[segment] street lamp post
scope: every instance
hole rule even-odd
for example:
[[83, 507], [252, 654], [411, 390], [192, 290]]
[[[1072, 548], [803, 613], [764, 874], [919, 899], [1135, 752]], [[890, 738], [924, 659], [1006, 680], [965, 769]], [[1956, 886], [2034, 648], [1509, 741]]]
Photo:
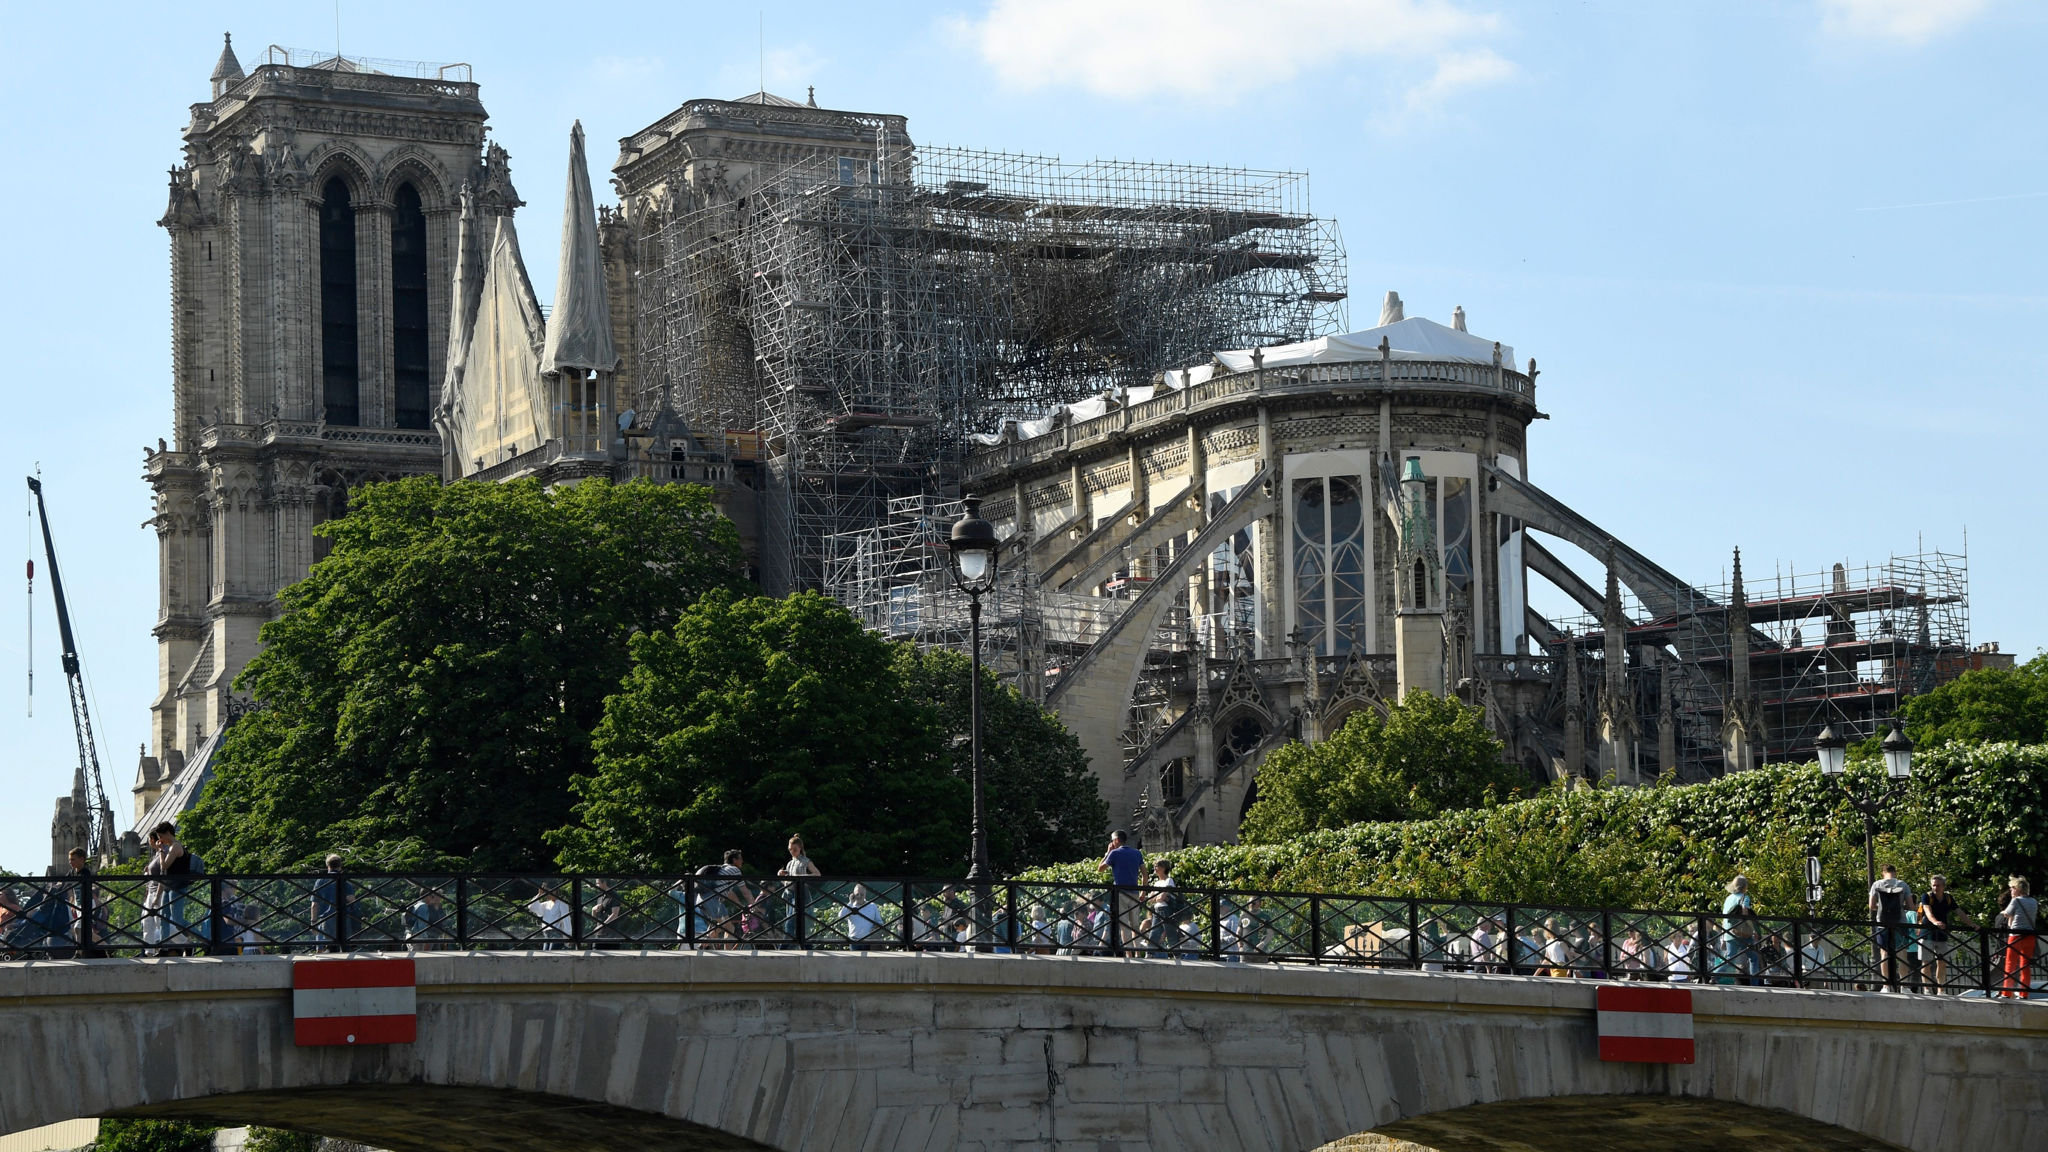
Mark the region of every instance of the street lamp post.
[[1824, 727], [1815, 742], [1817, 757], [1824, 776], [1835, 781], [1844, 796], [1863, 817], [1865, 826], [1866, 870], [1867, 885], [1875, 882], [1874, 840], [1877, 828], [1877, 817], [1891, 798], [1891, 785], [1911, 778], [1914, 743], [1904, 733], [1901, 721], [1895, 718], [1890, 721], [1890, 730], [1881, 743], [1887, 778], [1886, 784], [1876, 791], [1865, 793], [1849, 788], [1846, 777], [1846, 739], [1835, 732], [1831, 725]]
[[952, 526], [949, 538], [953, 577], [958, 588], [970, 598], [970, 752], [972, 795], [972, 858], [968, 880], [983, 883], [991, 878], [985, 822], [981, 740], [980, 687], [980, 640], [981, 598], [993, 588], [996, 578], [998, 543], [993, 526], [979, 516], [979, 500], [967, 498], [963, 517]]

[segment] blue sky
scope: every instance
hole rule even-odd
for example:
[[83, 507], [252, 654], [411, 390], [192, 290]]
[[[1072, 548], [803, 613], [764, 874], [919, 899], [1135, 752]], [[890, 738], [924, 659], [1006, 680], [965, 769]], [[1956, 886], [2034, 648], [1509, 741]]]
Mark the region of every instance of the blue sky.
[[[2048, 169], [2038, 77], [2048, 10], [2014, 0], [1511, 4], [1474, 0], [1283, 0], [1279, 2], [1060, 0], [922, 6], [637, 4], [476, 6], [341, 0], [340, 47], [351, 55], [471, 63], [520, 187], [533, 279], [548, 293], [570, 121], [582, 118], [601, 168], [617, 139], [691, 97], [816, 88], [821, 105], [906, 114], [917, 141], [1033, 152], [1308, 170], [1316, 212], [1338, 220], [1349, 252], [1354, 327], [1370, 326], [1387, 288], [1438, 320], [1464, 305], [1473, 330], [1539, 359], [1545, 422], [1532, 435], [1531, 477], [1680, 575], [1718, 581], [1738, 544], [1752, 578], [1783, 562], [1804, 571], [1969, 540], [1973, 635], [2029, 656], [2048, 641], [2032, 587], [2048, 559], [2039, 531], [2048, 291], [2039, 284]], [[325, 51], [336, 43], [334, 4], [10, 5], [7, 106], [0, 313], [16, 357], [0, 450], [15, 475], [42, 465], [118, 816], [122, 816], [154, 686], [155, 552], [139, 449], [169, 431], [167, 251], [157, 220], [188, 104], [203, 98], [222, 30], [234, 32], [245, 62], [269, 43]], [[35, 591], [35, 717], [25, 716], [25, 597], [0, 597], [0, 866], [41, 870], [52, 798], [67, 788], [75, 759], [46, 584]]]

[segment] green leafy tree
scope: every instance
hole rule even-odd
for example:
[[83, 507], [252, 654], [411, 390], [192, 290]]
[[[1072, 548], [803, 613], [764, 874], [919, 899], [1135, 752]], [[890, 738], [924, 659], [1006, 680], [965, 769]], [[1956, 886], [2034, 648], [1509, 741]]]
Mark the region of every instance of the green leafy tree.
[[[983, 669], [982, 692], [984, 786], [991, 862], [999, 874], [1010, 875], [1020, 868], [1074, 858], [1096, 848], [1107, 825], [1107, 808], [1078, 740], [1055, 717]], [[952, 742], [951, 770], [963, 781], [971, 781], [969, 657], [944, 649], [924, 652], [902, 644], [896, 657], [896, 673], [911, 696], [935, 709], [940, 729]]]
[[564, 822], [570, 777], [590, 765], [590, 734], [629, 666], [628, 637], [669, 627], [702, 593], [736, 586], [741, 565], [737, 534], [702, 487], [590, 482], [550, 490], [530, 481], [494, 484], [416, 479], [364, 487], [347, 515], [315, 530], [332, 541], [332, 553], [281, 595], [283, 616], [262, 629], [266, 646], [236, 682], [267, 705], [231, 728], [215, 761], [214, 778], [186, 823], [188, 838], [216, 870], [301, 868], [339, 850], [356, 866], [530, 869], [548, 860], [541, 834]]
[[800, 832], [813, 859], [827, 874], [957, 874], [963, 870], [968, 828], [968, 788], [954, 773], [934, 711], [905, 690], [895, 644], [866, 630], [840, 606], [812, 592], [782, 600], [709, 593], [670, 629], [633, 638], [633, 666], [596, 731], [594, 769], [573, 781], [575, 823], [548, 834], [565, 869], [676, 872], [715, 861], [723, 848], [741, 847], [753, 867], [780, 865], [787, 836]]
[[217, 1128], [168, 1120], [105, 1119], [100, 1122], [99, 1133], [92, 1146], [93, 1152], [198, 1152], [212, 1147], [212, 1138]]
[[323, 1138], [315, 1134], [283, 1129], [252, 1127], [249, 1132], [243, 1152], [320, 1152]]
[[1316, 744], [1290, 743], [1270, 753], [1257, 772], [1258, 797], [1243, 822], [1239, 835], [1247, 843], [1265, 843], [1362, 822], [1426, 818], [1451, 810], [1475, 807], [1513, 794], [1528, 782], [1521, 771], [1503, 762], [1503, 746], [1485, 726], [1483, 711], [1417, 690], [1383, 714], [1369, 709], [1354, 715], [1335, 735]]
[[1988, 668], [1966, 671], [1953, 681], [1906, 700], [1900, 711], [1909, 735], [1921, 748], [1952, 743], [2014, 742], [2028, 745], [2048, 742], [2048, 653], [2011, 669]]

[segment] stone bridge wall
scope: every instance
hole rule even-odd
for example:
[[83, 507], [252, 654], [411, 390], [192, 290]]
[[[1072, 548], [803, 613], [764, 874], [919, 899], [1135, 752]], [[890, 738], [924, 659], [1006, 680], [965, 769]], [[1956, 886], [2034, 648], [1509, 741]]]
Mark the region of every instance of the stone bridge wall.
[[878, 1149], [1308, 1149], [1401, 1120], [1492, 1101], [1629, 1094], [1700, 1098], [1780, 1109], [1923, 1152], [2028, 1147], [2048, 1126], [2048, 1005], [1710, 986], [1696, 990], [1699, 1063], [1686, 1068], [1598, 1062], [1591, 982], [1329, 968], [1022, 956], [706, 952], [419, 955], [419, 1044], [372, 1049], [296, 1049], [291, 1042], [289, 960], [279, 957], [0, 964], [0, 1132], [116, 1111], [307, 1127], [396, 1149], [621, 1147], [596, 1135], [625, 1133], [675, 1148]]

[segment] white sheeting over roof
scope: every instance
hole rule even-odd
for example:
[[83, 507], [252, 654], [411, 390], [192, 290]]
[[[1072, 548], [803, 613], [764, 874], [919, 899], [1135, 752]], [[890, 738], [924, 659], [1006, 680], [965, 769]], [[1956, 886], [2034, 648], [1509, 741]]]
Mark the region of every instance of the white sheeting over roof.
[[546, 329], [520, 253], [511, 216], [497, 217], [473, 328], [466, 342], [461, 380], [449, 412], [459, 474], [468, 475], [507, 457], [539, 446], [544, 440], [549, 397], [540, 373], [540, 355]]
[[595, 206], [585, 158], [584, 133], [578, 120], [572, 129], [570, 155], [556, 296], [546, 324], [546, 339], [540, 363], [544, 372], [557, 373], [564, 369], [611, 372], [617, 369], [621, 360], [613, 343], [605, 277], [599, 241]]
[[[1418, 316], [1367, 330], [1261, 349], [1265, 367], [1378, 360], [1381, 338], [1389, 341], [1391, 359], [1465, 362], [1491, 365], [1494, 361], [1494, 342]], [[1252, 368], [1252, 350], [1219, 351], [1214, 358], [1229, 371], [1243, 371]], [[1503, 365], [1513, 366], [1513, 348], [1504, 344], [1499, 347]]]

